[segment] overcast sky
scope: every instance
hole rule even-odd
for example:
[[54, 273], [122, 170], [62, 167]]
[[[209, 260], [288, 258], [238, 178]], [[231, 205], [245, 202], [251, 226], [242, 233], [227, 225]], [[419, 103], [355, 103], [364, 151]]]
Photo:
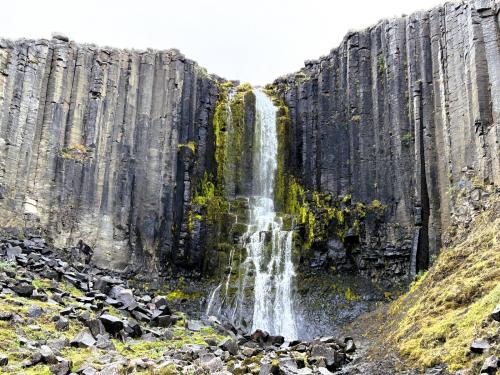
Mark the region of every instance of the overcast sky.
[[60, 31], [76, 41], [116, 47], [143, 49], [150, 47], [157, 49], [177, 48], [189, 58], [193, 59], [213, 73], [229, 79], [236, 79], [254, 84], [266, 84], [282, 74], [293, 72], [303, 66], [304, 60], [317, 58], [338, 45], [347, 31], [366, 28], [381, 19], [432, 7], [441, 3], [441, 0], [261, 0], [162, 0], [1, 0], [2, 20], [0, 24], [0, 37], [15, 38], [49, 38], [53, 31]]

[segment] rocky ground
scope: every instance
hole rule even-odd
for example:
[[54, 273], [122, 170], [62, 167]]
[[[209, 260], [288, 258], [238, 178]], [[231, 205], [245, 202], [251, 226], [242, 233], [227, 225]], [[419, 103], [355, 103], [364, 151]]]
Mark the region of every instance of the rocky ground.
[[258, 331], [248, 334], [213, 317], [200, 320], [190, 320], [183, 312], [172, 311], [167, 297], [131, 288], [121, 276], [85, 264], [91, 250], [83, 244], [70, 250], [68, 259], [60, 259], [60, 252], [52, 247], [39, 235], [4, 234], [0, 238], [0, 373], [19, 374], [117, 374], [130, 373], [177, 374], [329, 374], [338, 370], [353, 359], [356, 347], [352, 338], [340, 340], [333, 337], [323, 337], [307, 342], [296, 341], [285, 344], [283, 337]]

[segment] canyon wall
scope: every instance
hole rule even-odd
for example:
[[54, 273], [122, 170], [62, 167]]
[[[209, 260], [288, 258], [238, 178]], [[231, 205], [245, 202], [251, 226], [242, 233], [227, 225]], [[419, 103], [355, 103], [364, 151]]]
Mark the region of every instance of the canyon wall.
[[[137, 270], [151, 277], [164, 271], [195, 276], [217, 273], [228, 265], [229, 250], [245, 229], [229, 224], [245, 214], [245, 202], [234, 198], [250, 189], [251, 163], [244, 148], [252, 147], [250, 136], [255, 115], [252, 95], [243, 89], [232, 110], [241, 117], [237, 138], [226, 137], [230, 126], [221, 119], [221, 101], [227, 94], [227, 81], [211, 75], [176, 51], [131, 51], [76, 44], [61, 36], [48, 40], [0, 41], [0, 226], [41, 226], [61, 248], [83, 241], [94, 249], [94, 263], [114, 269]], [[280, 104], [281, 136], [287, 135], [280, 152], [279, 168], [284, 175], [303, 189], [303, 200], [328, 195], [339, 207], [335, 214], [350, 215], [341, 234], [327, 222], [327, 234], [309, 231], [310, 253], [297, 249], [301, 274], [335, 270], [365, 275], [375, 281], [402, 280], [427, 266], [449, 233], [453, 217], [464, 216], [481, 203], [482, 196], [500, 185], [500, 34], [498, 1], [480, 0], [464, 3], [450, 3], [424, 12], [385, 21], [363, 31], [349, 33], [338, 48], [318, 60], [308, 61], [302, 71], [277, 79], [268, 89]], [[303, 230], [296, 240], [298, 248], [305, 242]], [[220, 153], [222, 143], [231, 150]], [[305, 288], [304, 294], [322, 290]]]
[[212, 118], [218, 95], [218, 77], [208, 76], [204, 70], [175, 50], [159, 51], [131, 51], [76, 44], [61, 36], [49, 40], [0, 41], [0, 226], [42, 226], [60, 248], [75, 245], [80, 239], [94, 249], [93, 262], [114, 269], [140, 269], [154, 275], [166, 264], [181, 264], [186, 268], [194, 267], [201, 262], [182, 245], [185, 202], [189, 200], [191, 176], [200, 175], [213, 164]]
[[[499, 1], [480, 0], [471, 2], [455, 2], [400, 18], [381, 21], [375, 26], [362, 31], [349, 33], [339, 47], [317, 60], [306, 62], [302, 71], [278, 78], [269, 88], [287, 104], [291, 121], [287, 169], [309, 190], [330, 193], [334, 196], [350, 196], [353, 202], [376, 202], [386, 208], [383, 221], [379, 224], [365, 220], [359, 239], [360, 243], [354, 251], [334, 243], [317, 250], [316, 258], [338, 268], [347, 265], [375, 278], [403, 277], [427, 268], [430, 260], [437, 254], [449, 231], [452, 217], [465, 216], [481, 202], [481, 196], [500, 186], [500, 44]], [[318, 260], [309, 255], [308, 267]]]

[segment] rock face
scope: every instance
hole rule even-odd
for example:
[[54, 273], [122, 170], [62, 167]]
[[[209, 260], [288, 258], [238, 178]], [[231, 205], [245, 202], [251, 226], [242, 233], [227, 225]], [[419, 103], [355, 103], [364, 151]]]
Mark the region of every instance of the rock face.
[[[196, 255], [176, 252], [180, 239], [184, 213], [184, 201], [189, 194], [191, 176], [205, 169], [212, 161], [211, 121], [218, 93], [217, 77], [208, 77], [204, 70], [175, 50], [159, 51], [130, 51], [76, 44], [56, 35], [52, 40], [0, 40], [0, 226], [22, 226], [24, 221], [34, 226], [36, 222], [48, 230], [55, 243], [62, 247], [76, 244], [81, 238], [94, 250], [92, 262], [114, 269], [123, 269], [128, 263], [136, 268], [157, 271], [166, 263], [177, 263], [190, 268]], [[194, 165], [194, 153], [198, 161]]]
[[364, 31], [349, 33], [338, 48], [318, 60], [306, 62], [302, 71], [277, 79], [272, 86], [273, 91], [282, 97], [288, 107], [291, 123], [289, 138], [291, 146], [286, 160], [287, 168], [306, 188], [339, 196], [351, 195], [354, 202], [380, 202], [387, 207], [382, 223], [366, 223], [360, 234], [360, 253], [338, 255], [335, 244], [328, 245], [331, 261], [337, 268], [351, 261], [357, 269], [373, 278], [400, 278], [427, 268], [430, 259], [438, 253], [453, 215], [463, 215], [475, 204], [479, 204], [487, 186], [500, 186], [500, 58], [499, 1], [484, 1], [450, 3], [405, 17], [383, 21]]
[[[243, 93], [230, 110], [239, 111], [245, 128], [228, 140], [224, 120], [214, 120], [226, 81], [206, 74], [202, 68], [176, 51], [131, 51], [77, 44], [58, 34], [51, 40], [0, 40], [0, 226], [42, 226], [59, 247], [69, 247], [78, 244], [84, 261], [116, 270], [137, 270], [151, 278], [166, 270], [172, 275], [202, 275], [228, 266], [228, 243], [235, 242], [245, 229], [221, 219], [208, 230], [196, 205], [216, 214], [227, 201], [213, 199], [214, 182], [226, 178], [225, 197], [232, 200], [226, 216], [245, 216], [245, 202], [235, 198], [249, 189], [252, 164], [247, 152], [235, 155], [236, 144], [250, 147], [255, 105], [251, 93]], [[452, 3], [410, 16], [383, 21], [369, 29], [348, 34], [340, 46], [318, 60], [308, 62], [300, 72], [277, 79], [271, 87], [272, 93], [284, 103], [278, 118], [288, 118], [278, 169], [292, 175], [308, 193], [330, 194], [339, 203], [336, 221], [350, 223], [340, 235], [310, 236], [312, 251], [307, 259], [300, 259], [299, 278], [312, 269], [358, 272], [374, 280], [402, 280], [425, 268], [442, 244], [453, 216], [465, 216], [482, 202], [482, 197], [500, 186], [500, 42], [498, 1], [479, 0], [465, 3]], [[366, 214], [355, 204], [362, 203], [373, 210], [365, 221], [343, 219], [357, 207], [360, 219]], [[203, 195], [193, 199], [195, 187], [209, 173], [213, 178]], [[209, 231], [223, 232], [225, 243], [205, 241]], [[228, 154], [222, 156], [217, 149], [227, 140]], [[102, 282], [102, 288], [111, 288], [113, 283]], [[345, 295], [355, 301], [349, 288]], [[224, 156], [228, 165], [219, 165]]]

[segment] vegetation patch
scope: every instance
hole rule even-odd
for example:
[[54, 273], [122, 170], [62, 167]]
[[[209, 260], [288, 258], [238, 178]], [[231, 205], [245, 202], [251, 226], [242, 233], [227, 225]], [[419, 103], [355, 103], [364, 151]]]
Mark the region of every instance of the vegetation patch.
[[470, 344], [474, 339], [491, 337], [500, 329], [497, 322], [488, 322], [488, 317], [500, 300], [500, 229], [500, 199], [495, 197], [496, 201], [490, 211], [482, 213], [476, 220], [465, 240], [443, 249], [434, 266], [425, 274], [420, 275], [410, 288], [409, 292], [393, 303], [389, 311], [390, 317], [395, 323], [395, 330], [384, 333], [400, 351], [414, 365], [424, 368], [443, 363], [447, 364], [450, 370], [473, 366], [474, 362], [480, 363], [484, 358], [470, 352]]
[[74, 144], [69, 146], [65, 147], [61, 150], [60, 155], [63, 159], [71, 159], [79, 161], [83, 161], [87, 159], [89, 156], [89, 150], [85, 145], [81, 144]]

